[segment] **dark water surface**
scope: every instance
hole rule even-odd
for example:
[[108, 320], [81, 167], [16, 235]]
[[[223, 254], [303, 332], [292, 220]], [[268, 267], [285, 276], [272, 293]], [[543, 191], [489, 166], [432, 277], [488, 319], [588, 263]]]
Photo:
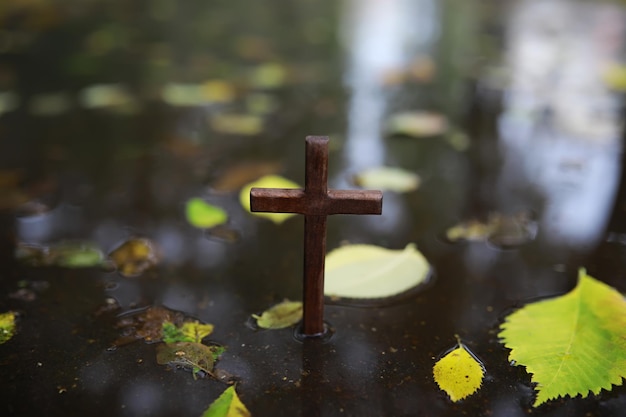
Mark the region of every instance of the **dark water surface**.
[[[617, 126], [621, 99], [609, 93], [564, 99], [576, 121], [595, 116], [595, 131], [561, 118], [562, 102], [528, 110], [532, 90], [498, 87], [495, 62], [508, 62], [509, 80], [526, 70], [516, 66], [515, 44], [543, 32], [529, 24], [523, 7], [514, 15], [515, 1], [500, 9], [485, 2], [395, 2], [275, 1], [270, 5], [247, 1], [161, 2], [41, 2], [40, 6], [22, 7], [10, 0], [0, 16], [0, 170], [19, 175], [18, 187], [0, 189], [4, 193], [22, 191], [29, 204], [5, 203], [0, 208], [0, 311], [19, 311], [18, 334], [0, 347], [0, 415], [199, 416], [227, 385], [210, 378], [194, 380], [189, 372], [156, 365], [154, 345], [138, 342], [109, 350], [120, 331], [114, 327], [117, 313], [159, 304], [216, 326], [210, 339], [228, 348], [216, 367], [236, 378], [240, 397], [254, 416], [626, 416], [626, 391], [622, 386], [589, 398], [559, 399], [535, 409], [529, 374], [508, 362], [508, 353], [496, 336], [504, 316], [529, 301], [562, 294], [575, 286], [578, 267], [585, 266], [590, 274], [626, 293], [626, 258], [622, 198], [619, 193], [621, 132]], [[293, 330], [255, 331], [248, 326], [249, 317], [286, 298], [300, 299], [303, 218], [295, 217], [280, 225], [248, 215], [238, 203], [238, 190], [218, 192], [213, 187], [235, 164], [257, 162], [278, 163], [280, 174], [303, 184], [305, 135], [331, 136], [329, 178], [332, 187], [350, 187], [350, 177], [363, 166], [394, 165], [419, 173], [423, 183], [417, 191], [404, 194], [385, 192], [382, 216], [336, 216], [329, 218], [328, 249], [333, 249], [345, 242], [374, 244], [399, 250], [414, 241], [433, 266], [433, 282], [408, 297], [384, 306], [327, 305], [325, 317], [335, 331], [329, 341], [297, 342]], [[161, 250], [158, 266], [132, 279], [98, 268], [29, 267], [14, 260], [15, 243], [45, 244], [74, 239], [93, 241], [106, 252], [130, 236], [149, 237]], [[459, 403], [452, 403], [433, 381], [431, 368], [438, 357], [456, 344], [457, 334], [488, 370], [481, 390]], [[512, 213], [530, 212], [538, 228], [536, 235], [453, 244], [441, 238], [448, 227], [472, 217], [486, 218], [492, 212]], [[447, 134], [416, 138], [384, 134], [388, 115], [409, 109], [444, 113], [455, 130], [469, 138], [468, 148], [457, 147]], [[198, 85], [213, 78], [223, 80], [236, 91], [232, 100], [181, 105], [164, 100], [162, 91], [171, 84]], [[227, 238], [190, 227], [184, 216], [184, 202], [197, 195], [229, 212]], [[214, 114], [250, 114], [249, 99], [255, 94], [274, 103], [257, 132], [225, 132], [210, 121]], [[593, 17], [580, 38], [612, 23], [620, 46], [624, 28], [610, 19], [623, 10], [573, 10], [567, 16], [577, 22], [586, 14]], [[129, 99], [87, 105], [86, 87], [120, 85]], [[274, 85], [253, 81], [255, 70], [266, 64], [278, 65], [289, 74]], [[408, 75], [417, 56], [432, 58], [436, 77]], [[21, 285], [33, 290], [33, 301], [14, 298]], [[119, 304], [120, 310], [102, 311], [107, 301]], [[520, 21], [528, 33], [511, 31]]]

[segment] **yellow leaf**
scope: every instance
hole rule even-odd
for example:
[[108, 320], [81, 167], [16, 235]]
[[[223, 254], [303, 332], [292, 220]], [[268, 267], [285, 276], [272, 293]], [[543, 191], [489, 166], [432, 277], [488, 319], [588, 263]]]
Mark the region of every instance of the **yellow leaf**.
[[263, 312], [261, 316], [254, 314], [251, 316], [257, 320], [257, 324], [260, 328], [269, 329], [279, 329], [291, 326], [301, 320], [303, 312], [303, 307], [302, 302], [286, 300], [278, 304]]
[[251, 414], [239, 398], [235, 390], [235, 386], [230, 386], [216, 399], [202, 415], [201, 417], [251, 417]]
[[214, 328], [213, 324], [204, 324], [197, 321], [192, 322], [185, 322], [181, 327], [181, 332], [192, 340], [197, 343], [201, 342], [203, 338], [211, 334]]
[[15, 331], [15, 313], [11, 311], [0, 314], [0, 344], [2, 344], [9, 340], [14, 335]]
[[429, 277], [430, 266], [428, 262], [414, 244], [409, 244], [402, 250], [393, 250], [373, 245], [358, 244], [360, 245], [347, 245], [332, 251], [326, 256], [324, 292], [326, 296], [360, 299], [374, 299], [395, 296], [411, 289], [425, 281]]
[[475, 392], [480, 388], [484, 375], [485, 370], [482, 364], [459, 339], [457, 347], [450, 351], [434, 364], [433, 375], [435, 381], [441, 389], [447, 393], [452, 401], [456, 402], [467, 397]]

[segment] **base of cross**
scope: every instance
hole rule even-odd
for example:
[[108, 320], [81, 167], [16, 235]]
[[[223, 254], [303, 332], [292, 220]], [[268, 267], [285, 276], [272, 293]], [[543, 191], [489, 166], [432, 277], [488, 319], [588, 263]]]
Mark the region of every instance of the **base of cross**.
[[295, 213], [305, 215], [304, 251], [303, 321], [301, 334], [305, 337], [323, 338], [326, 333], [323, 318], [324, 296], [324, 276], [326, 245], [326, 221], [328, 215], [339, 214], [382, 214], [382, 192], [370, 190], [332, 190], [327, 189], [328, 165], [328, 148], [329, 138], [322, 136], [307, 136], [306, 140], [305, 169], [305, 189], [276, 189], [254, 188], [250, 191], [251, 212]]

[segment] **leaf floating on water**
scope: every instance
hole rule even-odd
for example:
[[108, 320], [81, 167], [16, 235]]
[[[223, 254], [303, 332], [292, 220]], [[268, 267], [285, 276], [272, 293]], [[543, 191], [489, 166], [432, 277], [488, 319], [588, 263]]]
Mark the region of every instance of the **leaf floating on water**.
[[251, 414], [239, 398], [235, 390], [235, 386], [230, 386], [211, 404], [207, 410], [205, 410], [201, 417], [251, 417]]
[[250, 82], [251, 86], [262, 89], [275, 89], [284, 85], [287, 79], [287, 69], [282, 65], [278, 63], [266, 63], [259, 66], [252, 71], [250, 78]]
[[158, 345], [156, 349], [156, 359], [158, 364], [163, 365], [171, 365], [180, 367], [191, 370], [194, 377], [201, 371], [212, 376], [215, 361], [213, 351], [210, 347], [200, 343], [190, 342], [177, 342]]
[[434, 136], [442, 134], [446, 132], [448, 128], [448, 123], [446, 117], [437, 113], [422, 111], [412, 112], [400, 113], [392, 116], [387, 123], [387, 132], [391, 135], [404, 135], [418, 138]]
[[299, 322], [302, 318], [303, 310], [303, 302], [286, 300], [265, 311], [260, 315], [253, 314], [252, 317], [257, 320], [257, 324], [260, 328], [267, 329], [282, 329], [293, 325]]
[[158, 263], [158, 257], [155, 249], [151, 241], [145, 238], [131, 238], [120, 245], [109, 254], [109, 257], [118, 270], [120, 274], [126, 277], [130, 277], [139, 275], [151, 267]]
[[464, 241], [483, 241], [487, 240], [494, 244], [507, 247], [519, 245], [527, 242], [535, 237], [537, 227], [536, 222], [531, 219], [529, 213], [525, 212], [521, 212], [511, 216], [494, 213], [490, 214], [486, 222], [482, 222], [475, 219], [469, 220], [461, 223], [448, 229], [445, 234], [446, 238], [451, 242]]
[[433, 370], [433, 376], [435, 381], [442, 390], [446, 392], [452, 401], [456, 402], [465, 398], [474, 393], [480, 388], [484, 376], [485, 370], [481, 362], [471, 353], [467, 347], [458, 340], [458, 346], [450, 351], [435, 363]]
[[255, 135], [263, 131], [264, 125], [264, 119], [258, 115], [246, 114], [222, 114], [218, 113], [210, 116], [209, 123], [212, 129], [220, 133], [236, 135], [245, 135], [250, 136]]
[[31, 266], [59, 266], [67, 268], [84, 268], [104, 265], [104, 256], [100, 249], [94, 244], [89, 242], [62, 242], [57, 244], [49, 246], [44, 246], [19, 244], [16, 249], [16, 258], [21, 261]]
[[124, 335], [114, 342], [114, 346], [121, 346], [142, 339], [147, 343], [154, 343], [163, 340], [163, 333], [164, 323], [171, 323], [175, 330], [183, 323], [185, 318], [183, 314], [160, 306], [152, 306], [142, 311], [132, 314], [121, 316], [116, 326], [123, 330]]
[[390, 297], [404, 292], [424, 282], [428, 277], [430, 268], [429, 263], [413, 244], [408, 244], [404, 250], [392, 250], [372, 245], [349, 245], [331, 251], [326, 258], [324, 295], [334, 297], [361, 298], [366, 299]]
[[244, 186], [240, 193], [240, 203], [244, 209], [253, 215], [271, 220], [277, 224], [281, 224], [286, 220], [296, 215], [295, 213], [272, 213], [256, 212], [252, 213], [250, 210], [250, 190], [253, 188], [277, 188], [296, 189], [301, 188], [297, 183], [277, 175], [268, 175]]
[[586, 270], [581, 267], [577, 286], [570, 292], [561, 296], [528, 304], [505, 318], [499, 336], [506, 347], [511, 350], [509, 359], [518, 365], [525, 366], [527, 371], [532, 374], [532, 382], [536, 384], [537, 397], [534, 403], [535, 407], [555, 398], [580, 395], [585, 398], [590, 392], [597, 394], [603, 389], [610, 391], [613, 385], [621, 385], [626, 374], [626, 300], [618, 291], [586, 274]]
[[186, 217], [190, 224], [198, 228], [211, 228], [225, 223], [228, 219], [227, 213], [219, 207], [208, 204], [200, 198], [191, 198], [186, 205]]
[[15, 312], [10, 311], [0, 314], [0, 344], [3, 344], [12, 338], [15, 333]]
[[402, 193], [416, 190], [419, 186], [421, 181], [419, 176], [415, 173], [400, 168], [390, 167], [379, 167], [366, 170], [357, 174], [354, 178], [355, 184], [361, 187], [374, 189], [387, 190]]
[[214, 328], [213, 324], [205, 324], [197, 321], [189, 322], [185, 322], [179, 327], [172, 323], [164, 320], [162, 327], [163, 340], [165, 343], [188, 342], [200, 343], [202, 339], [211, 334]]

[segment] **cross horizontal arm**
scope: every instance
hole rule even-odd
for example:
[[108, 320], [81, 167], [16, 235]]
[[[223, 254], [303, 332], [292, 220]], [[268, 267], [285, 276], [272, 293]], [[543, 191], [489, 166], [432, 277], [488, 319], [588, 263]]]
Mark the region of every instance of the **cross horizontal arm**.
[[304, 190], [300, 189], [279, 189], [257, 188], [252, 188], [250, 192], [250, 208], [252, 212], [294, 213], [305, 214], [307, 213], [305, 194]]
[[382, 199], [383, 195], [381, 191], [369, 190], [331, 190], [328, 191], [328, 198], [326, 202], [326, 214], [374, 214], [379, 215], [382, 211]]

